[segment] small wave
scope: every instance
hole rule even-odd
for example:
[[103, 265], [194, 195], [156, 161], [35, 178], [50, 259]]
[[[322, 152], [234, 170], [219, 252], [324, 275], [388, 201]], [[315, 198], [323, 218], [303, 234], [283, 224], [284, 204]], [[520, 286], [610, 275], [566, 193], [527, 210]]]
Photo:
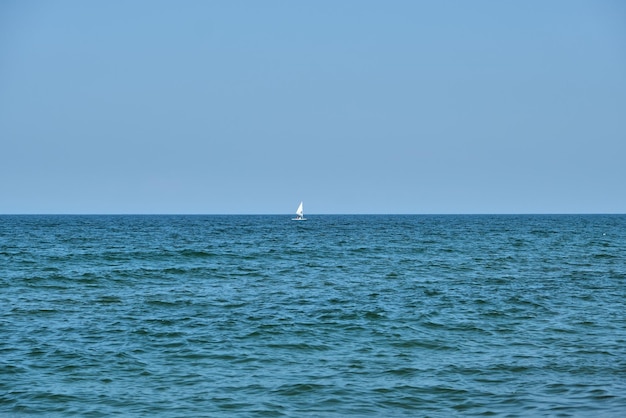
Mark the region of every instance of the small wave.
[[456, 348], [447, 342], [442, 340], [436, 340], [424, 338], [420, 339], [402, 340], [391, 343], [392, 346], [400, 348], [409, 349], [423, 349], [437, 351], [441, 351], [456, 350]]
[[217, 254], [205, 251], [199, 250], [194, 250], [186, 249], [179, 252], [180, 255], [185, 257], [194, 258], [208, 258], [217, 257]]
[[316, 344], [300, 342], [298, 343], [289, 343], [277, 344], [273, 343], [268, 345], [269, 348], [276, 349], [283, 349], [296, 352], [300, 351], [305, 352], [310, 351], [314, 352], [315, 351], [326, 351], [331, 350], [329, 346], [325, 344]]
[[102, 296], [97, 299], [96, 300], [97, 303], [102, 304], [117, 304], [122, 303], [122, 299], [118, 296], [112, 295], [104, 295], [106, 296]]
[[170, 275], [183, 275], [188, 273], [188, 270], [181, 268], [175, 267], [171, 267], [163, 270], [163, 273]]
[[297, 383], [295, 384], [288, 384], [280, 386], [279, 388], [273, 391], [273, 393], [283, 396], [297, 396], [314, 392], [321, 391], [327, 388], [325, 385], [308, 383]]
[[599, 260], [606, 259], [616, 259], [620, 258], [619, 256], [615, 254], [603, 253], [596, 253], [591, 256], [595, 259], [601, 259]]
[[416, 376], [420, 371], [421, 370], [411, 367], [402, 367], [400, 368], [387, 370], [384, 373], [402, 377], [407, 377]]

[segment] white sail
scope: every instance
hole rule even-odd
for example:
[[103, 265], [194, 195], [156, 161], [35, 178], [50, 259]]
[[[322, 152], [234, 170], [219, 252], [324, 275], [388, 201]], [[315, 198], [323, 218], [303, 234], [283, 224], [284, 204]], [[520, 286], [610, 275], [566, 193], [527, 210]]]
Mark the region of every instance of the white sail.
[[300, 202], [300, 203], [296, 212], [296, 217], [292, 219], [294, 220], [306, 220], [303, 215], [303, 202]]

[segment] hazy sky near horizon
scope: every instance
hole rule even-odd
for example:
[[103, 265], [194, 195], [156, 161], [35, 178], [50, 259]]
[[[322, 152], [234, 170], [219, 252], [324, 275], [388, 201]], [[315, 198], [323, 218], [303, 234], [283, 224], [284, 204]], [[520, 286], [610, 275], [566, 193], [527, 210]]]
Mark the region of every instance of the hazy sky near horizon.
[[626, 2], [617, 0], [491, 1], [97, 1], [6, 1], [0, 2], [0, 213], [292, 213], [302, 199], [308, 213], [626, 213]]

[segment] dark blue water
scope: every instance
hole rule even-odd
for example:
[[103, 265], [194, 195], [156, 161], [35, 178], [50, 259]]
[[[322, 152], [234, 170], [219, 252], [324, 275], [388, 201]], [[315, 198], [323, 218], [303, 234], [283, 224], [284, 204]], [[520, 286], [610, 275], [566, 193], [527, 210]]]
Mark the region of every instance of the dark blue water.
[[0, 216], [0, 416], [229, 416], [573, 416], [626, 417], [626, 216], [310, 216], [307, 222], [292, 222], [289, 216]]

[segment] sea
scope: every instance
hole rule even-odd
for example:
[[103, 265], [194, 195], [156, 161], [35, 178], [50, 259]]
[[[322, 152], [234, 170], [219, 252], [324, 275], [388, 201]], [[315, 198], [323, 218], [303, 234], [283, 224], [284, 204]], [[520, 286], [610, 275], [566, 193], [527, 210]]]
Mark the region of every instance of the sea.
[[626, 215], [308, 215], [306, 221], [292, 221], [290, 216], [139, 216], [0, 215], [0, 417], [347, 417], [448, 417], [481, 416], [626, 417]]

